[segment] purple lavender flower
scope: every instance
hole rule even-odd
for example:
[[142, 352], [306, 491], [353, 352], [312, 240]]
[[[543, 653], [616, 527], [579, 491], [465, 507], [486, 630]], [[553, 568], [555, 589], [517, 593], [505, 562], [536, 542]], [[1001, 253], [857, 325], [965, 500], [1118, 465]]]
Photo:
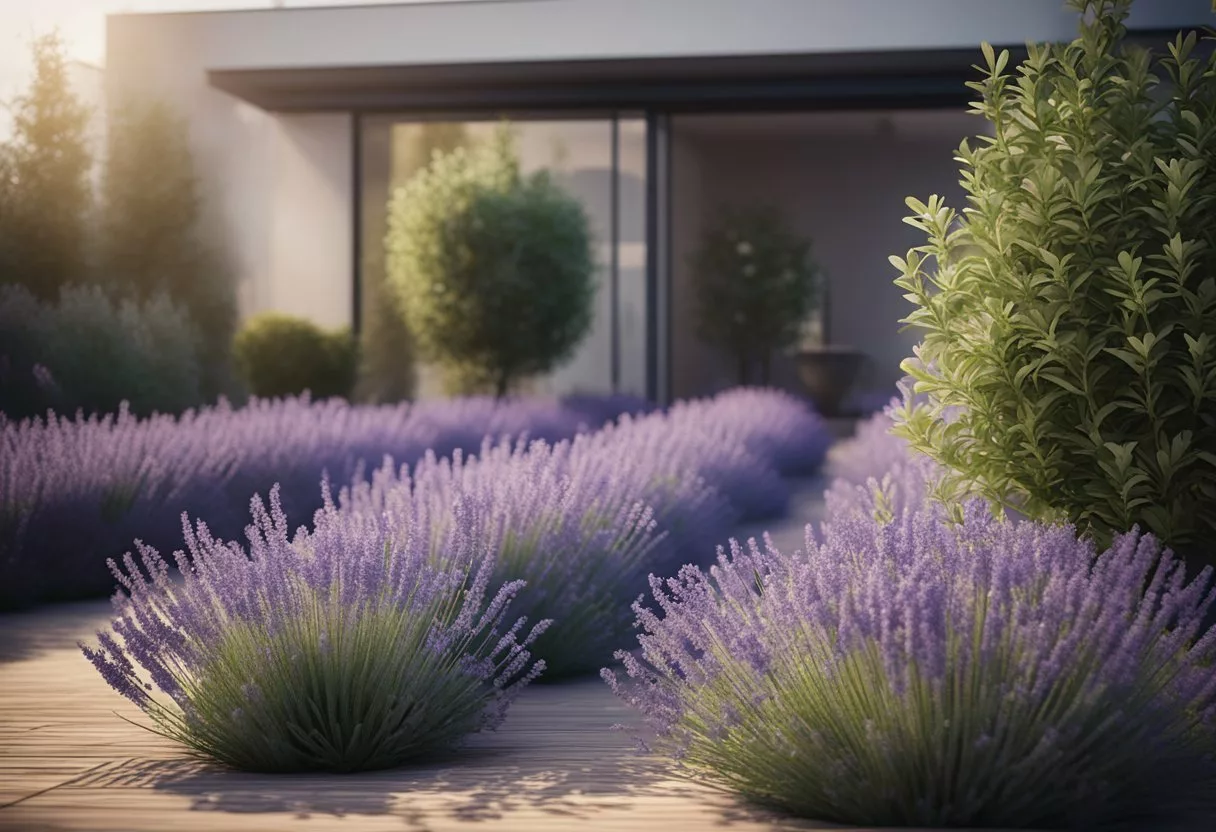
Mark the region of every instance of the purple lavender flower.
[[891, 433], [893, 401], [888, 409], [858, 423], [853, 437], [838, 443], [829, 451], [827, 470], [833, 481], [825, 493], [826, 515], [830, 517], [850, 511], [862, 510], [885, 520], [901, 516], [906, 512], [918, 510], [930, 497], [942, 474], [941, 466], [930, 458], [911, 449], [905, 440]]
[[572, 410], [554, 400], [463, 400], [380, 406], [353, 406], [339, 400], [314, 402], [304, 397], [253, 402], [238, 410], [225, 403], [176, 418], [165, 416], [138, 419], [125, 410], [110, 416], [59, 416], [16, 422], [0, 417], [0, 607], [104, 593], [113, 585], [104, 561], [124, 551], [136, 537], [159, 549], [170, 550], [178, 539], [180, 513], [206, 517], [217, 536], [239, 537], [249, 498], [279, 482], [282, 507], [294, 523], [307, 521], [321, 504], [317, 484], [324, 473], [336, 482], [347, 482], [365, 465], [376, 465], [386, 455], [411, 464], [430, 449], [442, 456], [457, 448], [475, 452], [484, 438], [526, 434], [558, 441], [599, 425], [588, 419], [588, 402]]
[[734, 388], [721, 393], [709, 400], [676, 403], [669, 411], [677, 423], [686, 415], [718, 436], [736, 438], [752, 453], [784, 475], [808, 475], [819, 471], [834, 437], [825, 422], [813, 409], [809, 402], [777, 389], [757, 388]]
[[502, 633], [507, 607], [523, 585], [515, 581], [490, 594], [495, 562], [488, 541], [475, 535], [484, 506], [465, 500], [452, 509], [460, 519], [435, 541], [424, 530], [374, 517], [340, 513], [329, 500], [315, 518], [315, 529], [290, 536], [276, 488], [267, 507], [255, 498], [247, 548], [215, 539], [203, 522], [192, 528], [183, 520], [189, 554], [174, 553], [181, 579], [170, 578], [168, 564], [149, 546], [111, 566], [124, 591], [116, 595], [112, 634], [100, 633], [98, 647], [81, 649], [113, 688], [140, 706], [153, 719], [154, 730], [206, 756], [236, 768], [259, 771], [362, 770], [388, 767], [453, 746], [471, 732], [496, 727], [516, 694], [543, 670], [544, 662], [531, 662], [529, 647], [550, 623], [543, 620], [528, 630], [522, 617]]
[[[673, 410], [636, 419], [626, 416], [588, 438], [586, 446], [599, 448], [596, 453], [618, 454], [625, 453], [644, 455], [655, 479], [678, 480], [696, 477], [713, 487], [729, 504], [737, 519], [748, 520], [779, 516], [787, 507], [790, 491], [774, 466], [748, 449], [737, 432], [718, 429], [713, 404], [698, 400]], [[710, 547], [709, 552], [723, 539], [715, 536]], [[609, 450], [614, 445], [620, 450]]]
[[[342, 512], [353, 517], [379, 518], [389, 526], [421, 529], [428, 540], [440, 540], [457, 525], [497, 553], [497, 580], [517, 576], [527, 581], [515, 604], [524, 615], [556, 619], [557, 626], [537, 643], [537, 652], [546, 659], [548, 679], [590, 672], [607, 660], [632, 623], [627, 604], [646, 588], [646, 575], [663, 551], [663, 530], [637, 481], [615, 476], [612, 457], [600, 456], [607, 466], [600, 468], [565, 442], [552, 446], [543, 442], [490, 444], [487, 440], [478, 456], [440, 460], [430, 453], [412, 471], [386, 463], [367, 480], [360, 479], [338, 496]], [[470, 499], [485, 508], [476, 518], [464, 517], [453, 508]]]
[[652, 511], [664, 538], [651, 560], [650, 570], [662, 574], [678, 569], [683, 564], [704, 562], [726, 538], [742, 513], [725, 492], [734, 481], [740, 488], [750, 482], [768, 499], [774, 499], [771, 491], [778, 488], [777, 499], [784, 495], [784, 483], [774, 483], [775, 474], [735, 443], [712, 444], [702, 433], [677, 430], [665, 414], [653, 414], [639, 419], [623, 416], [617, 423], [593, 434], [577, 437], [571, 446], [569, 467], [577, 476], [608, 482], [646, 502]]
[[805, 552], [786, 556], [767, 546], [734, 544], [707, 573], [690, 567], [671, 580], [652, 582], [656, 609], [638, 605], [640, 654], [618, 653], [630, 682], [605, 669], [605, 679], [656, 731], [655, 746], [676, 758], [687, 773], [808, 817], [867, 826], [975, 826], [1072, 828], [1111, 821], [1151, 819], [1194, 810], [1210, 818], [1216, 779], [1216, 629], [1203, 634], [1200, 621], [1216, 600], [1210, 568], [1188, 582], [1182, 564], [1148, 537], [1131, 531], [1100, 556], [1069, 527], [997, 520], [983, 502], [965, 504], [960, 523], [948, 522], [945, 508], [927, 502], [883, 520], [866, 511], [843, 511], [824, 524], [821, 543], [808, 533]]

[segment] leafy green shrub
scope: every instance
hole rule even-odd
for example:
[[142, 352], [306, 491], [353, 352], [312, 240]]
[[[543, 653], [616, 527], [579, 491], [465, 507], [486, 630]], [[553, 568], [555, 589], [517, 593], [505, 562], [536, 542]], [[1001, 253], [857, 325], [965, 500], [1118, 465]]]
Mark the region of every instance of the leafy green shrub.
[[1005, 70], [1009, 59], [985, 44], [986, 78], [969, 85], [983, 96], [973, 107], [991, 123], [994, 135], [961, 145], [958, 155], [970, 206], [960, 215], [934, 195], [926, 204], [910, 198], [911, 224], [925, 232], [929, 242], [892, 261], [903, 274], [896, 282], [918, 308], [905, 320], [926, 332], [916, 356], [903, 364], [929, 401], [900, 411], [898, 432], [951, 470], [938, 496], [947, 496], [970, 483], [990, 499], [1042, 520], [1062, 515], [1103, 543], [1137, 523], [1177, 547], [1193, 546], [1216, 529], [1216, 225], [1211, 219], [1216, 191], [1216, 56], [1196, 57], [1196, 36], [1177, 36], [1164, 57], [1124, 42], [1129, 0], [1075, 0], [1070, 5], [1083, 14], [1079, 38], [1070, 44], [1032, 47], [1015, 80]]
[[589, 221], [579, 202], [562, 191], [545, 172], [522, 176], [510, 130], [504, 126], [491, 142], [434, 156], [433, 162], [394, 194], [389, 206], [388, 280], [401, 301], [402, 310], [422, 358], [440, 364], [453, 392], [494, 392], [501, 397], [521, 378], [550, 371], [569, 358], [590, 329], [595, 288]]
[[125, 400], [137, 416], [155, 412], [176, 413], [201, 404], [196, 332], [188, 316], [162, 295], [141, 303], [128, 300], [115, 301], [97, 286], [63, 288], [55, 304], [40, 301], [21, 285], [0, 286], [0, 400], [5, 414], [14, 419], [42, 414], [49, 408], [66, 414], [82, 408], [85, 412], [114, 413]]
[[737, 363], [739, 384], [749, 384], [749, 368], [759, 362], [761, 383], [769, 383], [771, 353], [796, 344], [808, 317], [816, 309], [819, 268], [811, 256], [811, 243], [797, 234], [774, 208], [731, 209], [725, 210], [706, 233], [700, 249], [693, 258], [693, 278], [696, 295], [698, 334], [703, 341], [731, 353]]
[[355, 340], [347, 328], [328, 332], [306, 320], [276, 313], [268, 313], [250, 319], [237, 335], [234, 344], [235, 358], [239, 371], [254, 395], [266, 398], [291, 396], [310, 391], [314, 398], [349, 397], [355, 381], [358, 361]]

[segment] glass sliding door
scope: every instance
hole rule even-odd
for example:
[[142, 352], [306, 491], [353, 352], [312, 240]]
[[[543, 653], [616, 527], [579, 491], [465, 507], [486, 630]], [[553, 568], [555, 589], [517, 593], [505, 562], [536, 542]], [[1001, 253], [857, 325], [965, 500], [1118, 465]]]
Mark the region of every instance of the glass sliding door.
[[[591, 329], [570, 361], [544, 377], [529, 379], [519, 392], [546, 395], [572, 393], [647, 392], [647, 278], [646, 121], [611, 115], [580, 118], [511, 117], [523, 173], [548, 170], [560, 186], [580, 202], [587, 214], [595, 242], [597, 292]], [[379, 115], [362, 117], [360, 132], [360, 311], [365, 358], [364, 389], [368, 397], [383, 400], [404, 397], [411, 385], [418, 399], [443, 396], [443, 379], [439, 368], [408, 361], [409, 335], [385, 285], [385, 236], [388, 229], [387, 205], [392, 193], [428, 164], [433, 154], [487, 140], [502, 122], [496, 119], [470, 120], [453, 118], [434, 120]]]

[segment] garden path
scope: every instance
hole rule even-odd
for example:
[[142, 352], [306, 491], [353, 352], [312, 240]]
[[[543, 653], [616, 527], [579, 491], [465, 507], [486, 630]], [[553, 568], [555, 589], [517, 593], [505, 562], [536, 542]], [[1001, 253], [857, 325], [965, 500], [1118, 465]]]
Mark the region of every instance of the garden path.
[[[357, 830], [528, 832], [609, 832], [613, 830], [680, 832], [726, 829], [738, 832], [827, 829], [840, 827], [782, 819], [741, 805], [729, 797], [675, 778], [662, 763], [637, 757], [627, 734], [610, 730], [612, 724], [637, 722], [598, 679], [528, 689], [498, 732], [475, 737], [460, 755], [430, 766], [347, 776], [263, 776], [224, 771], [186, 758], [170, 743], [118, 717], [144, 721], [138, 709], [112, 692], [75, 647], [106, 622], [109, 608], [105, 602], [88, 602], [0, 616], [0, 830], [7, 832], [131, 832], [280, 830], [302, 828]], [[799, 548], [804, 522], [818, 517], [821, 483], [798, 482], [790, 518], [770, 525], [779, 547]], [[756, 535], [762, 528], [748, 527], [741, 534]]]

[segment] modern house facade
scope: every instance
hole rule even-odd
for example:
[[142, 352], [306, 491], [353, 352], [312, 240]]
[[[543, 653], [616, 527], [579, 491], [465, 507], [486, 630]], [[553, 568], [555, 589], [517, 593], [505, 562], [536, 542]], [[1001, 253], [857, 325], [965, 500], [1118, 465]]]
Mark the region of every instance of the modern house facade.
[[[819, 344], [857, 348], [868, 357], [867, 386], [891, 386], [915, 338], [897, 324], [907, 311], [886, 258], [919, 242], [902, 220], [906, 195], [944, 194], [955, 207], [964, 204], [954, 152], [963, 139], [984, 131], [984, 122], [966, 114], [981, 41], [1018, 51], [1026, 42], [1071, 40], [1077, 21], [1061, 0], [848, 0], [454, 0], [400, 4], [110, 16], [107, 37], [107, 97], [156, 96], [173, 101], [187, 117], [209, 204], [232, 253], [243, 314], [274, 310], [364, 330], [383, 310], [384, 238], [388, 195], [445, 142], [473, 140], [506, 117], [517, 127], [525, 169], [550, 168], [587, 209], [599, 242], [600, 286], [593, 330], [573, 361], [537, 386], [549, 392], [622, 390], [664, 399], [710, 392], [730, 382], [733, 363], [698, 342], [692, 322], [689, 258], [707, 221], [719, 207], [774, 204], [810, 239], [828, 280]], [[1135, 37], [1160, 46], [1177, 31], [1213, 24], [1210, 0], [1141, 0], [1128, 23]]]

